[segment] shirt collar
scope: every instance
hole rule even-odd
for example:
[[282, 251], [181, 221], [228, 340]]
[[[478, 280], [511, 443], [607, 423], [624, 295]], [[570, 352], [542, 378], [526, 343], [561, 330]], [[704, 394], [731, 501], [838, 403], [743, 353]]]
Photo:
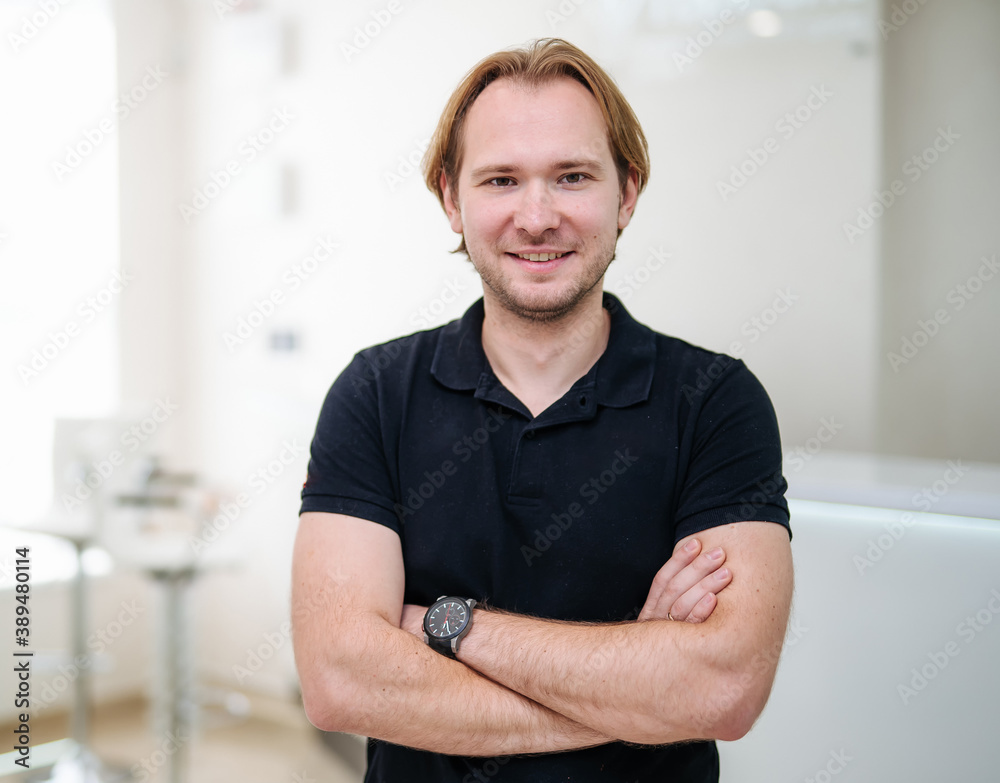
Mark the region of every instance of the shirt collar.
[[[647, 399], [652, 382], [656, 355], [655, 333], [632, 317], [617, 297], [605, 291], [603, 295], [603, 305], [611, 314], [611, 325], [607, 348], [595, 365], [575, 386], [594, 386], [597, 402], [605, 406], [624, 407]], [[468, 390], [498, 384], [482, 349], [481, 334], [484, 317], [484, 304], [481, 298], [470, 306], [463, 316], [443, 327], [431, 366], [431, 374], [446, 387], [458, 390]]]

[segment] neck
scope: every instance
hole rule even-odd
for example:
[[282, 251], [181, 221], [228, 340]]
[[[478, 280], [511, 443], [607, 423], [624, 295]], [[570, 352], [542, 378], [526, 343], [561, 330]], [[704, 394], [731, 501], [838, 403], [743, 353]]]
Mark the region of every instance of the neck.
[[603, 308], [601, 286], [597, 285], [572, 311], [557, 320], [540, 322], [519, 316], [502, 307], [486, 293], [484, 297], [483, 349], [497, 378], [536, 415], [558, 399], [595, 364], [606, 348], [610, 331], [610, 314]]

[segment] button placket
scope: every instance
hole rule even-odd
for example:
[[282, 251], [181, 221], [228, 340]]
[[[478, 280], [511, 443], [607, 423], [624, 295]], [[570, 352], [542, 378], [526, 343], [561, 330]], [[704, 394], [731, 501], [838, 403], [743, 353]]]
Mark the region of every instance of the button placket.
[[509, 495], [514, 498], [536, 500], [541, 498], [543, 486], [542, 477], [543, 466], [541, 457], [543, 450], [541, 441], [536, 437], [537, 430], [533, 428], [526, 428], [518, 439], [515, 456], [513, 462]]

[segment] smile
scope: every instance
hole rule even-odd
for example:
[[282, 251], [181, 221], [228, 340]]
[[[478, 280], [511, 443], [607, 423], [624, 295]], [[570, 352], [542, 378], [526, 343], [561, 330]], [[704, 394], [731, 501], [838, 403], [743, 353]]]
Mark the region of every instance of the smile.
[[522, 259], [532, 261], [541, 261], [543, 262], [560, 258], [567, 254], [569, 251], [564, 252], [550, 253], [513, 254]]

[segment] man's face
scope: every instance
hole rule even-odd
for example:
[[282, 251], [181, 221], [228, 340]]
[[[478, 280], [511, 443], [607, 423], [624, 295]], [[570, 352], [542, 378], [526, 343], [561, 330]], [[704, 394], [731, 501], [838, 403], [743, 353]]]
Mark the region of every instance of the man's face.
[[622, 192], [603, 120], [595, 98], [581, 83], [569, 78], [560, 78], [528, 91], [504, 79], [492, 83], [482, 92], [467, 113], [464, 131], [464, 156], [456, 190], [444, 183], [445, 205], [453, 231], [463, 234], [470, 258], [484, 281], [484, 294], [517, 315], [537, 321], [552, 321], [571, 311], [600, 282], [613, 257], [618, 229], [627, 226], [637, 197], [636, 176], [632, 171]]

